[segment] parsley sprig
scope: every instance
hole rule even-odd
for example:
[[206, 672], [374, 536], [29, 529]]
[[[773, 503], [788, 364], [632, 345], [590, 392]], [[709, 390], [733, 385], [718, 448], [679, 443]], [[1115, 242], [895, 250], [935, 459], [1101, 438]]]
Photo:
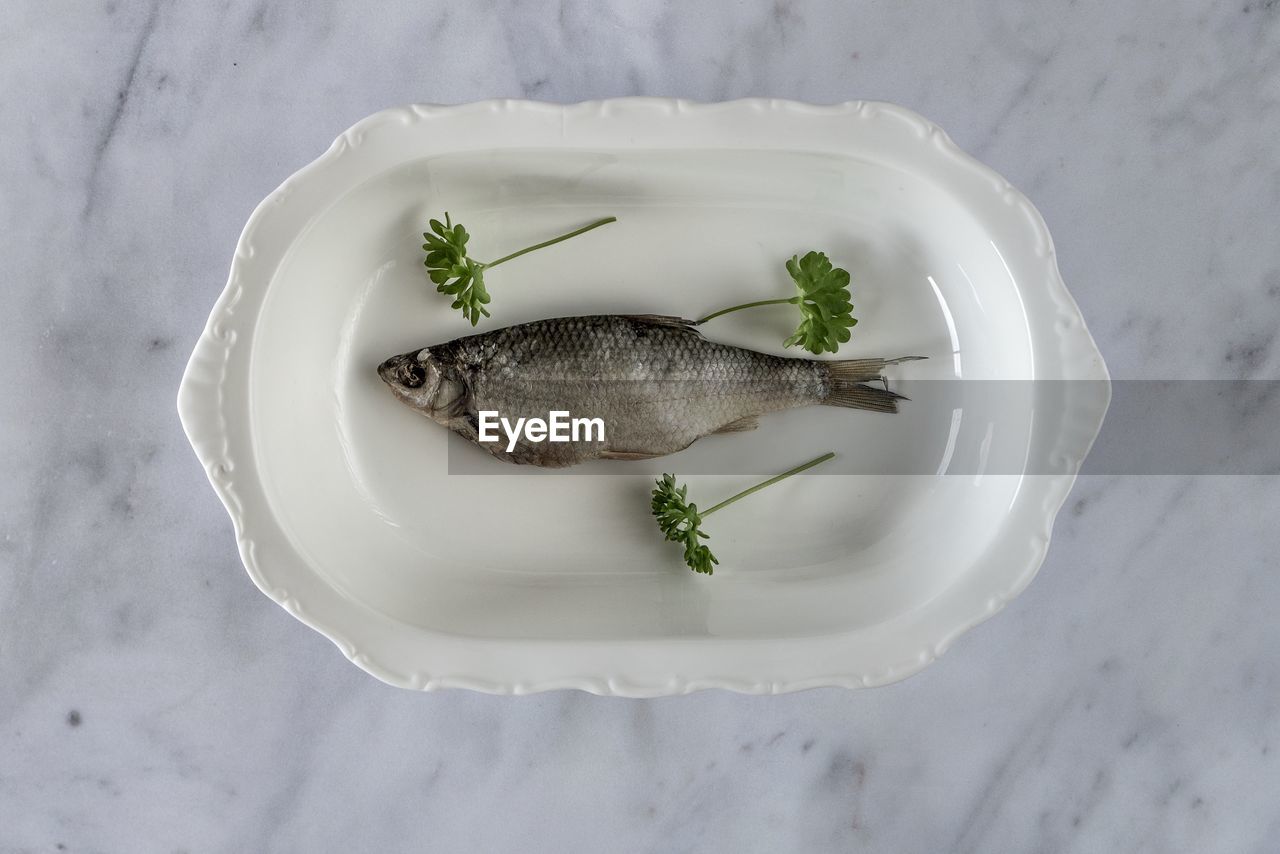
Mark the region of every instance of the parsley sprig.
[[699, 511], [697, 505], [687, 499], [687, 486], [677, 482], [674, 474], [664, 474], [652, 492], [651, 511], [666, 540], [679, 543], [683, 546], [685, 563], [695, 572], [710, 575], [719, 562], [706, 544], [700, 541], [710, 537], [701, 527], [705, 517], [751, 494], [835, 457], [832, 451], [736, 494], [704, 511]]
[[703, 514], [698, 511], [696, 504], [687, 501], [687, 486], [677, 484], [674, 474], [664, 474], [653, 491], [651, 509], [666, 540], [683, 544], [685, 561], [690, 568], [699, 573], [712, 574], [714, 565], [718, 564], [718, 560], [706, 545], [699, 541], [709, 537], [701, 528]]
[[853, 307], [849, 290], [850, 276], [846, 270], [834, 266], [825, 253], [812, 250], [802, 257], [794, 256], [786, 262], [786, 268], [798, 290], [793, 297], [764, 300], [737, 305], [714, 312], [696, 321], [699, 325], [724, 314], [743, 309], [767, 305], [784, 304], [796, 305], [801, 313], [801, 321], [797, 329], [783, 344], [788, 347], [798, 344], [811, 353], [836, 352], [841, 344], [847, 342], [851, 336], [850, 330], [858, 321], [852, 315]]
[[486, 306], [492, 301], [484, 280], [484, 272], [522, 255], [559, 243], [616, 220], [613, 216], [598, 220], [578, 229], [509, 254], [491, 262], [479, 262], [467, 254], [467, 245], [470, 235], [462, 224], [454, 224], [446, 211], [444, 223], [434, 218], [429, 221], [430, 231], [423, 234], [425, 241], [422, 248], [428, 253], [424, 262], [432, 282], [436, 284], [438, 292], [455, 297], [451, 308], [460, 310], [473, 326], [477, 325], [481, 316], [491, 316]]

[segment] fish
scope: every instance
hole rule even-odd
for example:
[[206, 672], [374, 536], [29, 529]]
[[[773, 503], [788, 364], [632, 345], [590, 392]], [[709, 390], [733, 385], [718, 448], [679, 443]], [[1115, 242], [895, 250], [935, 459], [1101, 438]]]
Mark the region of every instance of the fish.
[[[591, 460], [644, 460], [679, 452], [705, 436], [754, 430], [763, 414], [804, 406], [823, 405], [895, 414], [902, 396], [890, 390], [882, 372], [885, 367], [924, 357], [819, 360], [777, 356], [707, 340], [692, 320], [660, 315], [596, 315], [539, 320], [475, 334], [387, 358], [376, 371], [398, 400], [507, 463], [559, 469]], [[482, 432], [493, 439], [492, 412], [516, 425], [518, 418], [547, 420], [555, 411], [602, 420], [604, 431], [582, 431], [575, 441], [540, 441], [499, 432], [497, 441], [480, 441]]]

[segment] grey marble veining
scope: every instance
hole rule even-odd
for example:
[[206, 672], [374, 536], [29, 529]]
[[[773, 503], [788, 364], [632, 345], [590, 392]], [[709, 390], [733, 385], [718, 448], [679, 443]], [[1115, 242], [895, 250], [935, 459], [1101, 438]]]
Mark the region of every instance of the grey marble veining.
[[1280, 5], [1270, 0], [1046, 3], [646, 2], [308, 4], [300, 3], [15, 3], [8, 9], [0, 63], [0, 231], [5, 249], [0, 304], [0, 445], [6, 465], [0, 485], [0, 851], [1026, 851], [1280, 851], [1280, 669], [1278, 481], [1267, 477], [1090, 477], [1080, 480], [1056, 526], [1053, 548], [1036, 583], [1002, 615], [967, 635], [936, 665], [900, 685], [872, 691], [819, 690], [765, 699], [717, 693], [631, 702], [562, 692], [523, 698], [400, 692], [377, 683], [256, 591], [239, 566], [228, 522], [179, 430], [172, 402], [185, 359], [222, 284], [236, 236], [256, 202], [355, 120], [386, 105], [508, 96], [562, 101], [645, 93], [713, 100], [760, 94], [824, 102], [866, 97], [896, 101], [927, 115], [1032, 196], [1053, 229], [1063, 272], [1118, 378], [1272, 378], [1280, 374], [1280, 248]]

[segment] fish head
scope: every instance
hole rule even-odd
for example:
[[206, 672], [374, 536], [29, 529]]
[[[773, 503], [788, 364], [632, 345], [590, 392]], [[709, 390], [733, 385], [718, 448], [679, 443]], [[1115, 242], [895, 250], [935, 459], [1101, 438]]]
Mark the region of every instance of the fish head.
[[451, 418], [457, 415], [466, 398], [466, 385], [459, 371], [446, 360], [432, 353], [431, 347], [389, 358], [378, 367], [378, 374], [399, 400], [447, 426]]

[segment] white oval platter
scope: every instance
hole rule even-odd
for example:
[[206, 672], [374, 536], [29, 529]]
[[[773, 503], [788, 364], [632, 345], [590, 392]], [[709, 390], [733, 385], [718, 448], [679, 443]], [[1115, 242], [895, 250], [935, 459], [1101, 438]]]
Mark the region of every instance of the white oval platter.
[[[1102, 423], [1111, 393], [1105, 364], [1057, 270], [1051, 238], [1039, 213], [1007, 181], [960, 151], [938, 127], [904, 108], [870, 101], [824, 106], [760, 99], [713, 104], [632, 98], [570, 105], [509, 101], [387, 109], [356, 124], [257, 206], [240, 238], [226, 286], [191, 357], [177, 400], [183, 427], [233, 522], [241, 558], [256, 586], [296, 617], [330, 638], [352, 662], [386, 682], [419, 690], [450, 686], [513, 694], [564, 687], [621, 696], [667, 695], [714, 687], [757, 693], [892, 683], [931, 663], [964, 631], [997, 612], [1029, 583], [1046, 555], [1052, 524]], [[473, 331], [425, 279], [420, 243], [426, 220], [447, 210], [467, 225], [476, 257], [493, 257], [611, 213], [619, 222], [490, 272], [493, 317], [479, 329], [568, 314], [653, 313], [696, 316], [724, 305], [785, 294], [784, 258], [821, 248], [852, 273], [858, 327], [840, 356], [926, 354], [928, 361], [896, 366], [891, 379], [921, 404], [890, 417], [821, 407], [769, 416], [755, 433], [710, 438], [645, 468], [614, 461], [559, 474], [515, 469], [447, 440], [447, 433], [392, 399], [372, 369], [385, 357]], [[859, 465], [802, 475], [741, 502], [708, 522], [721, 566], [711, 578], [690, 573], [647, 516], [653, 471], [683, 472], [704, 505], [828, 449]], [[709, 337], [776, 353], [795, 322], [787, 309], [735, 314], [705, 328]], [[922, 405], [938, 389], [976, 389], [987, 380], [1038, 389], [1026, 412]], [[1023, 465], [996, 465], [989, 459], [994, 438]]]

